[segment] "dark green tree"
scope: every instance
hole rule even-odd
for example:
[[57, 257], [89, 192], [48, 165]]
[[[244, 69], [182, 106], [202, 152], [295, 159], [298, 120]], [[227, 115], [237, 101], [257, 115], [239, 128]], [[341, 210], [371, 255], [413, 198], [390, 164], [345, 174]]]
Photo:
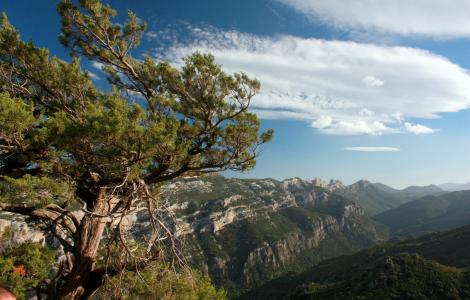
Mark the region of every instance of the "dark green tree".
[[[249, 109], [250, 101], [259, 89], [259, 83], [244, 74], [226, 74], [210, 55], [197, 53], [185, 58], [183, 66], [178, 69], [165, 62], [146, 57], [139, 59], [132, 56], [147, 26], [130, 12], [124, 25], [113, 23], [116, 11], [97, 0], [80, 0], [78, 4], [65, 0], [57, 6], [62, 19], [61, 43], [71, 51], [72, 59], [68, 62], [50, 56], [47, 49], [37, 47], [31, 42], [24, 42], [5, 16], [1, 20], [0, 37], [0, 205], [3, 210], [27, 215], [40, 222], [41, 228], [55, 235], [63, 245], [65, 256], [58, 273], [49, 284], [50, 297], [64, 299], [88, 298], [107, 279], [123, 271], [133, 272], [156, 260], [177, 255], [168, 214], [158, 205], [158, 185], [184, 175], [198, 175], [230, 169], [241, 171], [253, 168], [260, 146], [271, 139], [273, 131], [259, 132], [259, 120]], [[135, 255], [127, 243], [127, 236], [121, 222], [124, 217], [138, 209], [147, 212], [153, 229], [139, 255]], [[87, 72], [81, 69], [79, 56], [102, 64], [113, 91], [107, 92], [95, 87]], [[102, 257], [97, 251], [117, 246], [123, 254], [121, 264], [103, 264], [107, 261], [106, 252]], [[81, 210], [81, 215], [72, 211]]]

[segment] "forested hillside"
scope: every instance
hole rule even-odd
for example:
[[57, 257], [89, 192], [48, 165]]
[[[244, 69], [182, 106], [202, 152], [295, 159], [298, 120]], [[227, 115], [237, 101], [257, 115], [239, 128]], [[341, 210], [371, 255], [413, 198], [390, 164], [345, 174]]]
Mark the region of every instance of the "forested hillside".
[[410, 234], [421, 235], [425, 233], [436, 231], [443, 231], [465, 225], [470, 223], [470, 191], [459, 191], [435, 196], [426, 196], [421, 198], [404, 204], [396, 208], [384, 212], [374, 217], [374, 219], [384, 224], [391, 229], [391, 234], [397, 235], [404, 234]]
[[413, 239], [395, 244], [389, 244], [370, 248], [352, 255], [338, 257], [321, 263], [300, 275], [285, 277], [269, 283], [255, 291], [246, 295], [241, 299], [382, 299], [468, 299], [470, 295], [470, 279], [469, 275], [470, 259], [470, 249], [468, 245], [470, 238], [470, 226], [466, 226], [451, 231], [427, 235], [417, 239]]

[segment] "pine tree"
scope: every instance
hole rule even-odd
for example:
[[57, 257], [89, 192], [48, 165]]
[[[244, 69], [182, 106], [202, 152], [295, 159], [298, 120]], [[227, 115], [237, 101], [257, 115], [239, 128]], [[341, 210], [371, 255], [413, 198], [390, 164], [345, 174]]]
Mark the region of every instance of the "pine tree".
[[[133, 272], [162, 257], [174, 254], [173, 238], [168, 219], [158, 205], [158, 187], [163, 183], [187, 174], [197, 175], [231, 169], [241, 171], [253, 168], [260, 146], [272, 138], [272, 130], [259, 133], [259, 120], [249, 109], [250, 101], [260, 88], [259, 82], [242, 73], [226, 74], [211, 55], [198, 53], [186, 57], [181, 68], [172, 67], [169, 63], [146, 57], [139, 59], [132, 56], [147, 26], [130, 11], [125, 25], [112, 23], [117, 11], [97, 0], [80, 0], [77, 4], [64, 0], [57, 6], [62, 22], [61, 43], [70, 50], [72, 57], [70, 63], [49, 55], [49, 51], [21, 40], [18, 32], [3, 14], [0, 30], [0, 206], [3, 210], [27, 215], [41, 224], [41, 228], [55, 235], [62, 244], [65, 254], [60, 270], [50, 282], [48, 291], [51, 298], [70, 299], [89, 298], [105, 279], [122, 271]], [[153, 231], [137, 258], [130, 248], [120, 221], [131, 212], [143, 208], [148, 214]], [[102, 63], [112, 92], [97, 89], [87, 72], [81, 69], [80, 58]], [[120, 263], [104, 264], [113, 252], [102, 249], [120, 249]], [[72, 212], [78, 209], [84, 213], [83, 218]]]

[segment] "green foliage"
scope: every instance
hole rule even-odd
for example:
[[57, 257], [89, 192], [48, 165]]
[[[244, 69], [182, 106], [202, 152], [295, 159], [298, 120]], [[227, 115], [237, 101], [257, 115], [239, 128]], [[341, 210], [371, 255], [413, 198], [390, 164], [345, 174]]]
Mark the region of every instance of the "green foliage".
[[66, 182], [60, 181], [45, 177], [35, 177], [30, 175], [26, 175], [16, 179], [15, 178], [5, 177], [5, 184], [0, 185], [0, 202], [20, 205], [22, 204], [37, 207], [43, 207], [49, 204], [54, 203], [65, 206], [74, 200], [75, 196], [75, 191], [72, 186]]
[[191, 300], [225, 300], [226, 296], [224, 291], [216, 289], [211, 283], [209, 278], [189, 269], [185, 269], [178, 273], [175, 272], [166, 266], [151, 265], [137, 274], [133, 272], [126, 272], [107, 281], [105, 285], [101, 287], [93, 298], [96, 299], [140, 299]]
[[34, 124], [37, 120], [35, 116], [33, 116], [33, 107], [25, 103], [19, 99], [12, 99], [9, 94], [4, 92], [0, 94], [0, 132], [3, 138], [9, 142], [11, 146], [21, 146], [25, 147], [24, 142], [26, 133], [31, 130]]
[[27, 242], [19, 245], [11, 244], [3, 249], [0, 254], [0, 286], [2, 286], [13, 292], [19, 299], [23, 298], [24, 293], [27, 289], [34, 288], [41, 282], [49, 277], [51, 268], [54, 264], [56, 255], [54, 251], [42, 246], [39, 243]]

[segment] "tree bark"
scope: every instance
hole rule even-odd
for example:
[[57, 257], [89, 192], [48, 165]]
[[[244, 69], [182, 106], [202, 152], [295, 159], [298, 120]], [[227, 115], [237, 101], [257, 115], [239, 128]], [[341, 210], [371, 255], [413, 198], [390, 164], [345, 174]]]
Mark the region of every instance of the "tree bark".
[[107, 220], [108, 219], [99, 215], [107, 215], [111, 208], [107, 198], [106, 192], [105, 188], [101, 188], [91, 214], [85, 215], [81, 222], [80, 231], [79, 244], [75, 253], [75, 258], [72, 269], [69, 275], [65, 278], [65, 282], [59, 293], [59, 299], [72, 300], [85, 298], [90, 295], [92, 291], [87, 290], [87, 287], [97, 285], [90, 282], [90, 280], [97, 280], [91, 276], [96, 263], [97, 253]]

